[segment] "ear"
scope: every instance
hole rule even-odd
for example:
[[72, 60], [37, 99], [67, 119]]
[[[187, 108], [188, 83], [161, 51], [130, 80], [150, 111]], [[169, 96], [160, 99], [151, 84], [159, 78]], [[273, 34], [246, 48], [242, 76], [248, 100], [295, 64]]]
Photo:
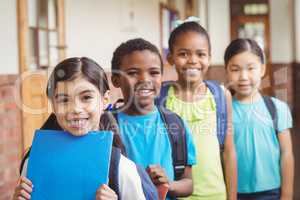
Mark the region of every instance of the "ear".
[[266, 66], [267, 68], [266, 64], [262, 64], [261, 67], [261, 78], [264, 77], [264, 76], [266, 72]]
[[109, 106], [110, 100], [110, 90], [107, 90], [103, 96], [103, 104], [104, 108], [107, 108], [108, 104]]
[[210, 66], [211, 62], [211, 54], [209, 54], [208, 61], [208, 66]]
[[173, 56], [171, 52], [168, 52], [167, 56], [167, 60], [170, 65], [174, 65]]
[[112, 74], [111, 79], [113, 86], [117, 88], [120, 88], [120, 75], [118, 74]]

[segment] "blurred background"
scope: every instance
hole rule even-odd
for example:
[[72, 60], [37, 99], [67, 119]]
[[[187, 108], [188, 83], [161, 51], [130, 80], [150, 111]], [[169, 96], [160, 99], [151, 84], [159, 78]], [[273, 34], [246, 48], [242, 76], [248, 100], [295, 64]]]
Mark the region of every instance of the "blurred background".
[[[0, 200], [10, 200], [18, 178], [20, 161], [25, 150], [30, 146], [34, 130], [40, 127], [51, 111], [45, 93], [46, 82], [51, 71], [58, 62], [67, 57], [76, 56], [85, 56], [90, 57], [97, 61], [109, 74], [111, 57], [114, 50], [120, 43], [135, 37], [142, 37], [154, 43], [165, 57], [168, 47], [167, 42], [175, 20], [184, 19], [190, 16], [196, 16], [200, 19], [199, 23], [207, 29], [211, 38], [212, 48], [212, 64], [207, 75], [207, 79], [216, 79], [226, 84], [224, 72], [223, 54], [226, 47], [232, 39], [240, 37], [249, 37], [255, 39], [265, 51], [268, 69], [262, 85], [262, 91], [266, 94], [275, 96], [287, 102], [292, 110], [294, 121], [294, 128], [292, 132], [296, 164], [295, 177], [295, 199], [300, 199], [300, 191], [296, 189], [300, 187], [300, 138], [297, 132], [300, 126], [300, 23], [300, 0], [112, 0], [108, 1], [104, 0], [0, 0], [0, 147]], [[172, 66], [165, 63], [164, 79], [176, 79], [176, 75]], [[120, 91], [113, 89], [112, 102], [120, 96]]]

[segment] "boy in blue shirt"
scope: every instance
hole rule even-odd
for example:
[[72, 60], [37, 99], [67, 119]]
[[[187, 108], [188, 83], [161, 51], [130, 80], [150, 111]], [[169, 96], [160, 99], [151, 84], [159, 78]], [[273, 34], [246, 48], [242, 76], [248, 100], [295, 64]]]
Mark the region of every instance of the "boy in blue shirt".
[[112, 60], [112, 82], [114, 86], [121, 89], [124, 99], [124, 105], [117, 114], [117, 118], [120, 130], [121, 137], [126, 149], [127, 155], [130, 159], [146, 168], [153, 182], [157, 186], [164, 184], [169, 184], [168, 198], [172, 198], [189, 196], [193, 192], [192, 171], [192, 165], [196, 164], [195, 153], [195, 149], [189, 129], [185, 126], [187, 150], [187, 164], [184, 169], [184, 173], [178, 180], [174, 181], [174, 172], [172, 158], [172, 148], [166, 128], [158, 108], [154, 104], [154, 99], [159, 94], [162, 80], [163, 64], [162, 59], [157, 48], [153, 44], [143, 39], [133, 39], [121, 44], [114, 52]]

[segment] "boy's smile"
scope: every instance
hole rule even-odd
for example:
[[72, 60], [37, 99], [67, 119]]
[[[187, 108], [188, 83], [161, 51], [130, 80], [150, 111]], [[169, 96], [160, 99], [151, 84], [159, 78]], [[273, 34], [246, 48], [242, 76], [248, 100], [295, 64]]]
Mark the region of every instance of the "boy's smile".
[[144, 50], [140, 51], [135, 51], [123, 57], [121, 64], [121, 66], [119, 66], [120, 72], [118, 75], [113, 75], [112, 80], [115, 87], [121, 88], [124, 97], [125, 105], [128, 109], [125, 110], [126, 113], [131, 114], [138, 114], [147, 113], [153, 110], [155, 97], [159, 94], [162, 79], [162, 75], [160, 58], [154, 53], [148, 50]]

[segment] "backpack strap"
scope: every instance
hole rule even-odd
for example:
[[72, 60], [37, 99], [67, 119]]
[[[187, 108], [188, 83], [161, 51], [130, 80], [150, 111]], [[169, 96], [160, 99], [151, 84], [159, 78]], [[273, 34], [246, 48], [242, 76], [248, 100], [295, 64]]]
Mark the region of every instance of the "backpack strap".
[[29, 157], [31, 149], [31, 147], [29, 147], [28, 151], [27, 151], [21, 161], [19, 172], [21, 176], [24, 166], [25, 162]]
[[176, 82], [174, 81], [165, 81], [164, 83], [163, 81], [161, 88], [159, 96], [155, 99], [155, 105], [157, 105], [159, 107], [165, 107], [166, 105], [166, 100], [170, 86]]
[[175, 180], [177, 180], [181, 177], [184, 172], [185, 167], [187, 164], [187, 151], [186, 136], [186, 132], [184, 124], [181, 118], [176, 114], [162, 107], [158, 107], [159, 112], [161, 116], [167, 131], [171, 146], [172, 150], [172, 159], [173, 163]]
[[56, 117], [54, 113], [51, 113], [46, 121], [42, 126], [40, 129], [45, 130], [62, 130], [62, 129], [59, 125], [57, 121]]
[[121, 199], [119, 188], [119, 166], [121, 154], [121, 150], [115, 147], [112, 147], [111, 157], [110, 160], [109, 177], [109, 187], [113, 190], [114, 190], [118, 197], [118, 200], [122, 200]]
[[225, 139], [227, 132], [227, 108], [226, 97], [224, 91], [221, 87], [219, 83], [217, 81], [209, 80], [205, 80], [204, 82], [209, 89], [213, 95], [216, 103], [217, 125], [217, 136], [219, 143], [221, 152], [222, 151], [224, 150], [224, 145]]
[[276, 135], [277, 137], [279, 132], [278, 129], [278, 119], [277, 110], [275, 105], [271, 97], [267, 96], [263, 96], [263, 99], [266, 106], [270, 114], [272, 119], [273, 125]]

